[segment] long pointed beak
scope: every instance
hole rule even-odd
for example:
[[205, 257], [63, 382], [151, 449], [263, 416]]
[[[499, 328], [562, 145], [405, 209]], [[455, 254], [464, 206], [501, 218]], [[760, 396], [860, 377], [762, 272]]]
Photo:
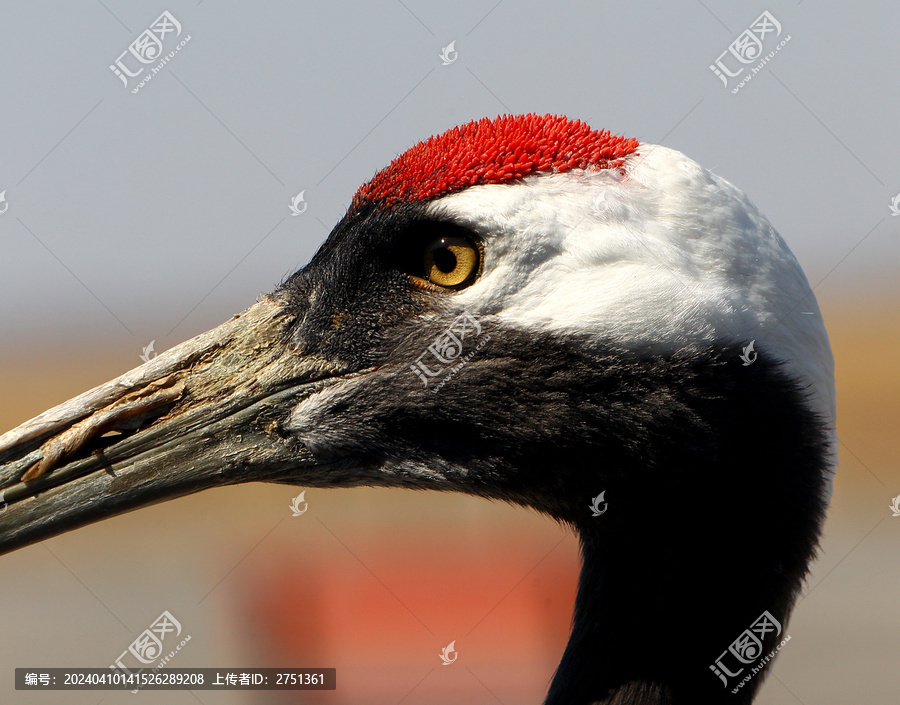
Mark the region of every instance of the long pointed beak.
[[313, 461], [307, 449], [281, 432], [281, 423], [296, 403], [345, 372], [332, 363], [290, 351], [288, 328], [292, 318], [275, 298], [267, 297], [229, 321], [158, 356], [138, 368], [43, 413], [0, 437], [0, 554], [118, 513], [215, 486], [251, 481], [285, 481]]

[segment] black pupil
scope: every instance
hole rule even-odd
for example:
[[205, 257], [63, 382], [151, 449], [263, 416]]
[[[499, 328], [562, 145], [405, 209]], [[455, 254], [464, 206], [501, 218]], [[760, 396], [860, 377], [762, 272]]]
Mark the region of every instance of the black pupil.
[[451, 272], [457, 267], [457, 259], [454, 253], [448, 248], [442, 245], [436, 248], [433, 252], [433, 258], [435, 266], [442, 272], [446, 274]]

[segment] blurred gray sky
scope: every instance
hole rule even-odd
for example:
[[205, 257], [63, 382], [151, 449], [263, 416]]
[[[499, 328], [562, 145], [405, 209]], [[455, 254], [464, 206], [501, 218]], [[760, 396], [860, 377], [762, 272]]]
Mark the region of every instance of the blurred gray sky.
[[[717, 2], [421, 2], [413, 0], [360, 3], [125, 2], [88, 0], [76, 3], [3, 3], [0, 24], [3, 106], [0, 116], [0, 190], [6, 189], [7, 210], [0, 217], [0, 345], [6, 348], [55, 341], [156, 343], [160, 351], [217, 323], [248, 305], [308, 259], [343, 213], [355, 188], [398, 153], [421, 139], [467, 120], [507, 112], [553, 112], [587, 120], [593, 126], [677, 148], [747, 191], [791, 245], [813, 282], [823, 297], [862, 290], [896, 298], [900, 223], [888, 207], [900, 188], [897, 71], [900, 61], [900, 7], [885, 3], [770, 2], [765, 4]], [[736, 95], [708, 67], [766, 9], [777, 19], [790, 42]], [[192, 39], [135, 95], [108, 67], [167, 8]], [[288, 202], [303, 189], [308, 208], [293, 218]], [[456, 61], [444, 66], [439, 54], [455, 40]]]

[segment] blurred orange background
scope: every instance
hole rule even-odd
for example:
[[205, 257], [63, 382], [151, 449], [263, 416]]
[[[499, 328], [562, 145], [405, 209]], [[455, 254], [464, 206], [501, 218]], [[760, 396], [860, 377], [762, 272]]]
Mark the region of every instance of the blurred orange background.
[[[41, 695], [12, 691], [13, 667], [40, 666], [106, 667], [165, 609], [178, 619], [191, 639], [169, 667], [336, 667], [338, 690], [322, 692], [90, 692], [67, 691], [45, 702], [117, 703], [136, 696], [146, 703], [324, 703], [343, 704], [540, 703], [566, 642], [578, 571], [577, 539], [551, 520], [519, 508], [461, 496], [396, 490], [307, 490], [308, 511], [293, 517], [289, 505], [302, 488], [256, 484], [210, 491], [103, 522], [3, 557], [0, 569], [0, 617], [3, 631], [0, 682], [5, 702], [39, 703]], [[900, 303], [895, 295], [876, 298], [821, 300], [837, 363], [840, 468], [819, 559], [787, 631], [793, 636], [760, 694], [758, 703], [896, 703], [896, 665], [900, 660], [900, 607], [896, 599], [900, 570], [900, 518], [891, 517], [889, 501], [900, 493], [900, 372]], [[81, 349], [74, 345], [4, 353], [0, 428], [6, 429], [133, 366], [137, 351], [105, 347]], [[444, 667], [439, 653], [454, 641], [458, 660]]]

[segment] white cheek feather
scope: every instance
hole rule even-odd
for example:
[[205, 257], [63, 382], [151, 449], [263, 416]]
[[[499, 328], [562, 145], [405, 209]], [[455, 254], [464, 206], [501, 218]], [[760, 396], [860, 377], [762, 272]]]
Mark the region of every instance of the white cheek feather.
[[[755, 348], [784, 362], [785, 370], [809, 390], [811, 407], [834, 429], [835, 401], [832, 354], [819, 308], [802, 269], [784, 241], [741, 191], [680, 153], [666, 147], [642, 144], [635, 154], [625, 159], [624, 172], [614, 169], [534, 175], [512, 184], [477, 185], [430, 203], [430, 215], [468, 225], [487, 238], [483, 274], [476, 283], [455, 295], [459, 307], [517, 328], [583, 335], [637, 350], [664, 350], [694, 343], [731, 340], [740, 347], [755, 339]], [[744, 373], [737, 346], [735, 374]]]

